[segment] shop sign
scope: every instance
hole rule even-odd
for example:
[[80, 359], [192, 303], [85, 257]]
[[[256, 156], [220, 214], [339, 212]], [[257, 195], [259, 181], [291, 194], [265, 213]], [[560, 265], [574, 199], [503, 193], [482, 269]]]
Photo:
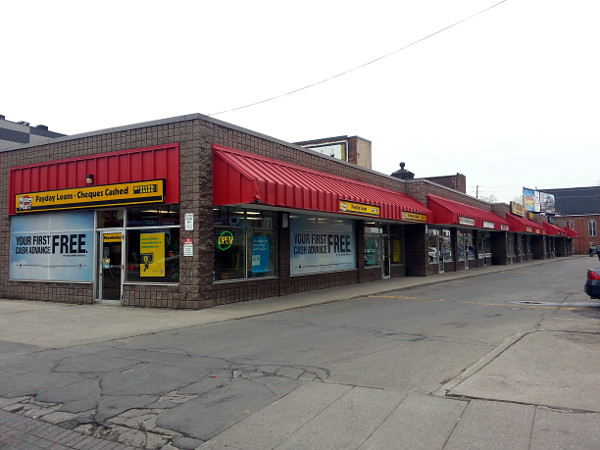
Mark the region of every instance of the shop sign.
[[475, 220], [471, 218], [463, 217], [459, 217], [459, 224], [469, 226], [475, 226]]
[[483, 225], [484, 228], [493, 229], [495, 228], [495, 226], [494, 222], [485, 221], [484, 220]]
[[509, 231], [509, 226], [505, 224], [501, 224], [501, 230], [504, 231]]
[[140, 267], [140, 277], [165, 277], [165, 232], [160, 233], [144, 233], [140, 234], [140, 256], [141, 260]]
[[510, 205], [512, 215], [513, 214], [524, 218], [525, 212], [524, 206], [520, 204], [515, 202], [511, 202]]
[[374, 217], [380, 217], [380, 207], [373, 205], [352, 202], [341, 200], [339, 200], [339, 212], [346, 214], [353, 214]]
[[533, 232], [533, 231], [532, 227], [528, 226], [526, 226], [525, 229], [526, 232]]
[[110, 243], [121, 242], [122, 240], [122, 234], [123, 233], [120, 232], [116, 233], [104, 233], [103, 236], [103, 242], [106, 243]]
[[224, 251], [228, 249], [232, 246], [234, 241], [234, 237], [232, 232], [228, 230], [224, 230], [226, 231], [221, 232], [219, 236], [217, 238], [217, 246], [219, 250]]
[[402, 212], [401, 214], [402, 220], [420, 222], [426, 222], [427, 218], [426, 214], [415, 213], [403, 211]]
[[16, 213], [22, 213], [70, 209], [93, 208], [121, 205], [128, 205], [146, 203], [163, 203], [165, 198], [165, 180], [151, 180], [131, 183], [125, 183], [96, 186], [90, 186], [77, 188], [17, 194], [15, 199], [16, 203]]
[[401, 241], [399, 240], [394, 239], [393, 241], [392, 239], [392, 262], [395, 263], [400, 263], [401, 261]]

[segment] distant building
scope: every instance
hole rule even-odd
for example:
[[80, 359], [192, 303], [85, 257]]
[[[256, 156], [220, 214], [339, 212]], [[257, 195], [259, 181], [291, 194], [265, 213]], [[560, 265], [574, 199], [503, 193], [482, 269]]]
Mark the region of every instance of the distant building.
[[372, 142], [358, 136], [345, 136], [339, 136], [299, 142], [295, 142], [295, 144], [333, 158], [347, 162], [370, 169], [372, 168]]
[[66, 135], [50, 131], [47, 126], [43, 125], [32, 126], [27, 122], [22, 121], [18, 122], [14, 122], [6, 120], [4, 115], [0, 115], [0, 151], [26, 144], [41, 144], [55, 138], [64, 136]]
[[600, 244], [600, 195], [600, 186], [590, 186], [588, 187], [560, 188], [561, 189], [541, 189], [540, 191], [554, 195], [556, 211], [555, 223], [560, 226], [567, 226], [572, 229], [581, 234], [581, 238], [573, 238], [574, 249], [575, 253], [583, 254], [587, 252], [590, 246], [595, 246]]

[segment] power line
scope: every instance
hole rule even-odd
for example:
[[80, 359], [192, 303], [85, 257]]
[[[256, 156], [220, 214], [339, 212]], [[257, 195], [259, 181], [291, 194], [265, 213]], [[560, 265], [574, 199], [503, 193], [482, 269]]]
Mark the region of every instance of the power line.
[[207, 116], [214, 116], [231, 112], [247, 108], [268, 102], [303, 91], [343, 76], [368, 66], [409, 48], [424, 41], [450, 29], [492, 9], [507, 1], [508, 0], [501, 0], [493, 5], [434, 32], [410, 43], [389, 53], [365, 63], [345, 71], [313, 83], [276, 96], [242, 106], [209, 114]]

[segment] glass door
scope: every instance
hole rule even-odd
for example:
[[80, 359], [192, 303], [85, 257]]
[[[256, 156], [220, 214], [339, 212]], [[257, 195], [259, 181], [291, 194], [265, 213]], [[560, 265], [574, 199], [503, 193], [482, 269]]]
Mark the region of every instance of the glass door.
[[437, 238], [438, 260], [438, 273], [444, 273], [445, 270], [444, 265], [444, 251], [443, 253], [444, 245], [443, 236], [438, 236]]
[[381, 235], [382, 249], [382, 278], [390, 278], [390, 240], [388, 235]]
[[121, 300], [122, 288], [123, 266], [123, 231], [114, 231], [104, 230], [99, 232], [99, 250], [100, 260], [98, 266], [98, 272], [99, 300]]

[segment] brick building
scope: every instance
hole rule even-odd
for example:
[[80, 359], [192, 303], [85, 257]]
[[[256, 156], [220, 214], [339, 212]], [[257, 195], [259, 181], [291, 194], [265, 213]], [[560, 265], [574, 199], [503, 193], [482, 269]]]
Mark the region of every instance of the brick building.
[[545, 189], [542, 191], [554, 195], [556, 212], [555, 223], [562, 227], [568, 227], [574, 230], [579, 236], [573, 237], [574, 252], [578, 254], [586, 254], [589, 248], [600, 244], [600, 199], [600, 186], [591, 186], [587, 187], [562, 188], [558, 189]]
[[0, 295], [4, 298], [84, 303], [111, 302], [132, 306], [192, 309], [391, 277], [435, 275], [446, 271], [471, 270], [490, 264], [511, 264], [531, 259], [568, 255], [568, 238], [563, 231], [516, 216], [499, 206], [485, 203], [456, 190], [425, 179], [403, 180], [370, 170], [370, 142], [358, 137], [342, 137], [320, 143], [337, 146], [345, 143], [345, 160], [197, 114], [53, 139], [45, 144], [30, 144], [0, 152], [0, 244], [4, 260], [0, 266]]

